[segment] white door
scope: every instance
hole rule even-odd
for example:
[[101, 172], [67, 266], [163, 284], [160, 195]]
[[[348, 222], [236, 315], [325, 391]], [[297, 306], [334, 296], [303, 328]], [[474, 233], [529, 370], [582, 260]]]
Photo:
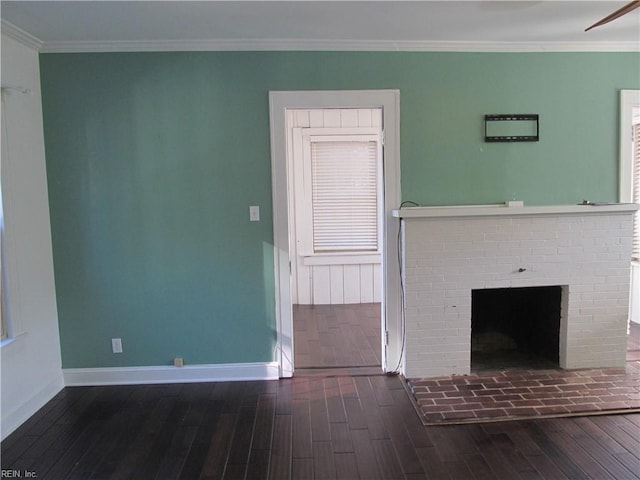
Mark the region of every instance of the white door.
[[293, 263], [296, 259], [292, 255], [291, 234], [292, 220], [296, 212], [290, 212], [289, 190], [291, 170], [287, 168], [287, 156], [292, 154], [288, 149], [293, 142], [287, 142], [288, 120], [291, 111], [298, 110], [351, 109], [356, 110], [380, 109], [382, 116], [381, 124], [384, 131], [384, 167], [382, 176], [383, 190], [381, 267], [382, 271], [381, 299], [382, 303], [382, 367], [384, 371], [402, 370], [403, 332], [401, 305], [397, 234], [399, 226], [397, 219], [392, 217], [392, 210], [398, 208], [400, 201], [399, 103], [399, 92], [395, 90], [373, 91], [328, 91], [270, 92], [270, 124], [271, 130], [274, 242], [276, 295], [277, 351], [281, 377], [291, 377], [294, 371], [293, 354], [293, 317], [292, 313], [293, 295], [292, 281]]
[[287, 140], [291, 143], [288, 148], [289, 196], [289, 210], [290, 252], [292, 264], [292, 303], [306, 305], [380, 303], [382, 290], [382, 217], [383, 210], [382, 165], [383, 157], [382, 134], [382, 109], [310, 109], [291, 110], [287, 112]]

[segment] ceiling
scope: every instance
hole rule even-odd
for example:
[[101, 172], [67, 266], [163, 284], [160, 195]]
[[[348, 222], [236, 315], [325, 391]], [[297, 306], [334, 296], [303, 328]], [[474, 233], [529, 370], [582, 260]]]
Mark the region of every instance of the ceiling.
[[525, 51], [640, 51], [640, 9], [604, 26], [585, 33], [584, 28], [629, 2], [624, 1], [526, 1], [283, 1], [1, 1], [2, 32], [29, 42], [42, 51], [249, 50], [356, 50]]

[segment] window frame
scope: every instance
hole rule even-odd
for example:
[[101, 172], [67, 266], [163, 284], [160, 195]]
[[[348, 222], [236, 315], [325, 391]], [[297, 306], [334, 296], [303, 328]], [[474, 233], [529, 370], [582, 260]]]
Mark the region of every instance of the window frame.
[[376, 142], [377, 148], [376, 176], [377, 198], [377, 249], [364, 251], [352, 250], [315, 252], [313, 244], [313, 220], [312, 215], [302, 215], [302, 222], [297, 223], [299, 244], [299, 251], [305, 265], [322, 265], [364, 263], [381, 263], [383, 236], [383, 155], [383, 135], [381, 127], [312, 127], [299, 129], [301, 145], [303, 152], [303, 167], [298, 173], [297, 181], [302, 183], [303, 199], [303, 207], [306, 212], [311, 212], [313, 207], [312, 186], [311, 143], [315, 141], [333, 141], [337, 140], [350, 141]]

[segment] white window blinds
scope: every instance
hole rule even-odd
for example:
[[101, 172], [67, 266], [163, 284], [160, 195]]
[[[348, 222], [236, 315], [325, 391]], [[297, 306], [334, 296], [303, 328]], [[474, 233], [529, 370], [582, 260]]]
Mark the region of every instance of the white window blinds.
[[[632, 201], [635, 203], [640, 204], [640, 123], [633, 124], [633, 160], [632, 179], [633, 183], [632, 192]], [[640, 262], [640, 212], [636, 212], [634, 216], [632, 251], [632, 259]]]
[[358, 140], [352, 136], [341, 138], [337, 136], [311, 137], [312, 228], [314, 252], [360, 251], [378, 251], [379, 227], [378, 209], [379, 201], [379, 174], [378, 170], [379, 140], [370, 138], [364, 140], [362, 135]]

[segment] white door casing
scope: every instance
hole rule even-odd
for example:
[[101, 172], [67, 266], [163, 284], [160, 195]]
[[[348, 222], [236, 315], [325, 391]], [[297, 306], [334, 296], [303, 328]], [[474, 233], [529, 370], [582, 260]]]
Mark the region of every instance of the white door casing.
[[277, 333], [276, 356], [279, 363], [281, 377], [292, 377], [294, 372], [293, 351], [293, 323], [291, 285], [291, 262], [289, 240], [289, 223], [287, 153], [287, 110], [297, 109], [362, 108], [382, 108], [384, 136], [384, 202], [382, 266], [383, 272], [382, 321], [382, 367], [384, 371], [395, 371], [400, 368], [403, 343], [403, 331], [400, 296], [400, 281], [398, 261], [398, 220], [392, 216], [392, 211], [398, 207], [401, 199], [400, 182], [400, 141], [399, 90], [366, 90], [362, 91], [270, 91], [270, 119], [273, 207], [275, 285], [276, 293], [276, 325]]

